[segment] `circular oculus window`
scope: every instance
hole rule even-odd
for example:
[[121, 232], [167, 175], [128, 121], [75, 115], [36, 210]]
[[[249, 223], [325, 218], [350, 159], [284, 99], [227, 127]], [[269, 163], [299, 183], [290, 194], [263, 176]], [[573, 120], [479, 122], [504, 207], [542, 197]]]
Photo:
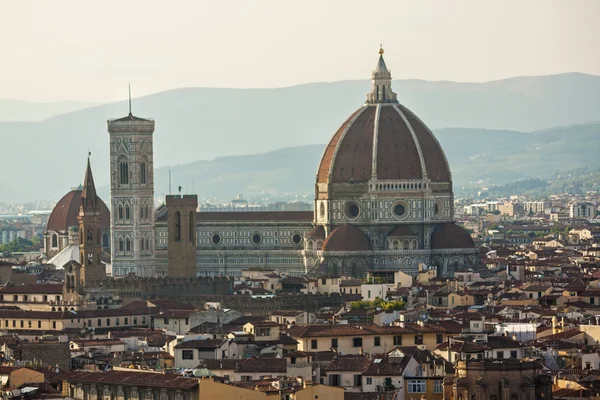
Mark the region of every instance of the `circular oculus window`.
[[300, 245], [302, 242], [302, 236], [298, 233], [296, 233], [292, 235], [291, 239], [293, 244], [298, 245]]
[[262, 237], [259, 233], [255, 233], [251, 236], [251, 240], [254, 245], [259, 245], [262, 241]]
[[357, 219], [360, 213], [360, 209], [358, 204], [354, 201], [350, 201], [345, 204], [344, 211], [344, 213], [347, 219], [352, 220]]
[[211, 243], [214, 245], [220, 245], [222, 240], [220, 235], [216, 233], [214, 234], [213, 234], [211, 238]]
[[398, 202], [392, 205], [392, 212], [394, 217], [400, 219], [406, 218], [408, 215], [408, 204], [407, 204], [403, 202]]

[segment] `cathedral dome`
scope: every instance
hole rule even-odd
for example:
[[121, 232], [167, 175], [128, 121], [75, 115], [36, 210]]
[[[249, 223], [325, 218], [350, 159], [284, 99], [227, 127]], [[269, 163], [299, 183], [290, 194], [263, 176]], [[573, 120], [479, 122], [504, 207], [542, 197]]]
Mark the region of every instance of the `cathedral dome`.
[[451, 183], [451, 176], [449, 166], [442, 148], [429, 128], [411, 111], [396, 100], [396, 95], [391, 89], [391, 73], [387, 68], [383, 59], [383, 51], [380, 51], [379, 61], [373, 73], [373, 86], [365, 104], [357, 110], [344, 122], [331, 139], [324, 152], [317, 173], [317, 184], [355, 183], [381, 181], [420, 180]]
[[435, 250], [446, 249], [470, 249], [475, 247], [473, 240], [467, 231], [461, 227], [453, 223], [444, 223], [437, 228], [433, 233], [431, 237], [431, 248]]
[[[71, 226], [79, 226], [78, 217], [83, 189], [80, 186], [79, 188], [72, 190], [63, 197], [55, 206], [49, 218], [46, 231], [66, 232]], [[99, 205], [102, 219], [101, 226], [101, 230], [108, 230], [110, 225], [110, 213], [104, 202], [97, 196], [97, 202]]]
[[335, 229], [331, 232], [323, 243], [322, 250], [327, 251], [341, 252], [348, 251], [371, 251], [372, 249], [369, 238], [359, 229], [354, 226], [346, 224]]

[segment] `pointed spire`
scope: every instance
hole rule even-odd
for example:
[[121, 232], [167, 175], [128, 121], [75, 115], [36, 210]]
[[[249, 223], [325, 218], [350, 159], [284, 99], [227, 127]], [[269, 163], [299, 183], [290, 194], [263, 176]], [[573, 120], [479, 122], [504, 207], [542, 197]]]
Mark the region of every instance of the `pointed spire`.
[[83, 187], [81, 198], [81, 210], [85, 212], [86, 211], [97, 211], [97, 195], [92, 173], [90, 160], [91, 152], [88, 152], [88, 158]]
[[390, 74], [390, 78], [391, 80], [391, 75], [389, 70], [388, 70], [383, 57], [384, 51], [382, 46], [380, 43], [379, 58], [374, 74]]
[[397, 103], [397, 95], [391, 90], [391, 81], [392, 79], [391, 72], [387, 67], [383, 57], [384, 49], [380, 43], [379, 56], [377, 66], [372, 72], [372, 87], [371, 92], [367, 94], [366, 104], [389, 103]]

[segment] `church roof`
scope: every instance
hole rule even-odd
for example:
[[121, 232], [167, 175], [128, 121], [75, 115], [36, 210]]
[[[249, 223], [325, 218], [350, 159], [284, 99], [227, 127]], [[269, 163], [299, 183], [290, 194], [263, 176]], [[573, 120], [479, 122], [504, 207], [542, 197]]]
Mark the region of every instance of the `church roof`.
[[417, 235], [411, 230], [411, 229], [404, 225], [397, 225], [392, 231], [387, 234], [387, 237], [412, 237]]
[[346, 224], [337, 228], [332, 231], [323, 243], [322, 250], [325, 251], [336, 251], [340, 252], [355, 251], [371, 251], [372, 249], [369, 238], [359, 229], [354, 226]]
[[125, 117], [109, 120], [109, 122], [119, 122], [138, 121], [144, 121], [149, 122], [153, 120], [151, 119], [146, 119], [134, 116], [132, 113], [128, 113], [130, 114]]
[[444, 223], [435, 230], [431, 237], [431, 249], [444, 249], [467, 248], [476, 248], [473, 240], [467, 231], [461, 227], [453, 223]]
[[79, 245], [69, 245], [49, 260], [48, 260], [47, 264], [53, 265], [58, 269], [63, 269], [64, 265], [71, 261], [75, 261], [79, 263], [81, 261], [80, 258]]

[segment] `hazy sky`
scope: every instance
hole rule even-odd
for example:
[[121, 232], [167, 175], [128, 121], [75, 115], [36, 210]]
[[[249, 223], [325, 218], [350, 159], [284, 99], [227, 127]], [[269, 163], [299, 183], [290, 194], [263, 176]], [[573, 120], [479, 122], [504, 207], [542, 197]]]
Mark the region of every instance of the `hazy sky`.
[[485, 81], [520, 75], [537, 75], [576, 71], [600, 75], [600, 0], [464, 0], [377, 0], [278, 0], [178, 1], [124, 0], [108, 1], [54, 0], [50, 1], [0, 0], [0, 97], [36, 101], [79, 100], [92, 101], [111, 101], [125, 98], [129, 81], [136, 96], [186, 86], [241, 87], [277, 87], [309, 82], [367, 78], [375, 65], [379, 43], [383, 42], [387, 62], [395, 78], [416, 78], [430, 80]]

